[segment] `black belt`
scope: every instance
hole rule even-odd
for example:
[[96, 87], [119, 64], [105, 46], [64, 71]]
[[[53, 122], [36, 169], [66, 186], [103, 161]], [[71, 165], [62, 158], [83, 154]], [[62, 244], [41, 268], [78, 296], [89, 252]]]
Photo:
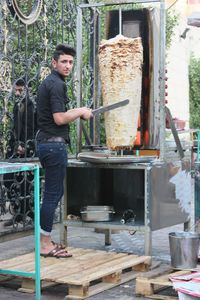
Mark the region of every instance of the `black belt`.
[[62, 137], [52, 137], [50, 138], [41, 140], [40, 142], [42, 143], [43, 142], [57, 142], [66, 143], [66, 140]]

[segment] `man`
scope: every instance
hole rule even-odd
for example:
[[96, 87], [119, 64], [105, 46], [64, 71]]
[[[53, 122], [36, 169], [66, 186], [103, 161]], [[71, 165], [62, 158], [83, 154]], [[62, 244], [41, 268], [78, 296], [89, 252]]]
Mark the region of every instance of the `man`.
[[[32, 156], [34, 151], [33, 146], [33, 142], [35, 134], [36, 125], [35, 110], [34, 103], [29, 99], [28, 90], [26, 87], [25, 81], [22, 79], [18, 79], [15, 83], [13, 88], [15, 97], [15, 103], [13, 109], [13, 134], [10, 139], [7, 154], [7, 158], [11, 158], [22, 157]], [[33, 149], [28, 149], [31, 147]]]
[[71, 256], [63, 246], [56, 243], [51, 240], [51, 234], [55, 210], [64, 192], [64, 188], [63, 183], [65, 175], [67, 163], [67, 143], [69, 143], [69, 126], [68, 124], [79, 118], [86, 120], [92, 117], [91, 109], [85, 107], [68, 110], [66, 109], [67, 102], [65, 78], [71, 73], [75, 56], [76, 54], [75, 49], [66, 45], [58, 45], [53, 55], [52, 62], [53, 70], [41, 84], [38, 91], [37, 106], [37, 124], [39, 130], [36, 137], [37, 143], [37, 151], [41, 164], [45, 171], [45, 185], [42, 205], [40, 215], [41, 237], [41, 256], [48, 257], [48, 256], [65, 258]]
[[[13, 87], [14, 94], [15, 98], [15, 102], [13, 108], [13, 129], [12, 134], [10, 138], [8, 147], [7, 149], [6, 158], [22, 158], [34, 155], [34, 140], [36, 125], [35, 112], [35, 108], [34, 104], [31, 100], [28, 95], [28, 90], [25, 83], [24, 79], [18, 79], [15, 83]], [[22, 222], [26, 222], [29, 218], [33, 219], [33, 204], [30, 204], [30, 178], [32, 177], [31, 172], [27, 172], [26, 175], [21, 174], [17, 176], [18, 175], [12, 174], [4, 174], [4, 184], [7, 189], [7, 196], [10, 202], [10, 211], [12, 211], [13, 217], [10, 219], [4, 222], [4, 226], [17, 226], [18, 223]], [[19, 183], [17, 187], [17, 182]]]

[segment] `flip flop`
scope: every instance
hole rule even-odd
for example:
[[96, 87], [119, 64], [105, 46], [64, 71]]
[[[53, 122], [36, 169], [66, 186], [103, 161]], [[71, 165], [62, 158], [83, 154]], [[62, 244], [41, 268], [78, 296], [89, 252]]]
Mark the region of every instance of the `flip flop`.
[[59, 249], [66, 249], [67, 248], [66, 245], [57, 243], [53, 241], [50, 242], [54, 245], [52, 246], [59, 247]]
[[66, 250], [65, 252], [63, 248], [62, 250], [59, 246], [56, 246], [56, 247], [47, 253], [40, 253], [40, 256], [47, 258], [46, 257], [62, 258], [67, 258], [72, 257], [72, 254], [69, 254]]

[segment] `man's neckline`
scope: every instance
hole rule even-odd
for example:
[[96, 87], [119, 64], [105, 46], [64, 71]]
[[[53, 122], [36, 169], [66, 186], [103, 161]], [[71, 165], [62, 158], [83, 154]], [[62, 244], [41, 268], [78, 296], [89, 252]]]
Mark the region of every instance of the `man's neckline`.
[[58, 76], [64, 81], [65, 81], [65, 77], [62, 76], [58, 71], [54, 69], [53, 71], [52, 69], [52, 73]]

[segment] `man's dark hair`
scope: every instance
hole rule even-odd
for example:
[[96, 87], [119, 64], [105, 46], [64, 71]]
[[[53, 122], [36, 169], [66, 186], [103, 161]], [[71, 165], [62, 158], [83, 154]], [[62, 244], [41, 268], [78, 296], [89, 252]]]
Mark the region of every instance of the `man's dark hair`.
[[25, 81], [24, 80], [20, 78], [21, 79], [18, 79], [15, 83], [15, 85], [20, 86], [25, 86]]
[[53, 54], [53, 59], [57, 61], [59, 59], [60, 55], [70, 55], [74, 57], [76, 56], [76, 50], [72, 47], [68, 45], [60, 44], [58, 45], [57, 45], [55, 50]]

